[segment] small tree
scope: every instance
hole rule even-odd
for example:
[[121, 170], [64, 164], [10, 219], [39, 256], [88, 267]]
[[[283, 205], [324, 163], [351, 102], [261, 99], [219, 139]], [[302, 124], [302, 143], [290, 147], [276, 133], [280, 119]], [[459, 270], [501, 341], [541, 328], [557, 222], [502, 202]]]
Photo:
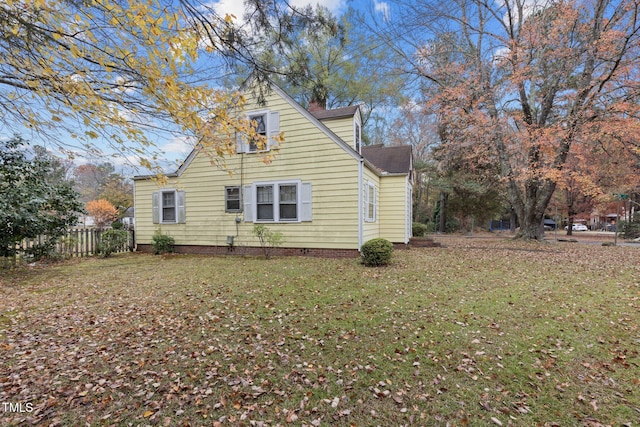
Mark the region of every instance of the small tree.
[[281, 232], [274, 232], [264, 225], [260, 224], [256, 224], [253, 229], [253, 233], [258, 239], [263, 250], [266, 259], [270, 259], [272, 250], [274, 248], [281, 246], [284, 241], [283, 236]]
[[106, 227], [116, 220], [118, 216], [118, 212], [116, 208], [108, 201], [104, 199], [100, 199], [91, 201], [86, 204], [86, 210], [90, 215], [94, 217], [95, 225], [97, 228], [102, 229]]
[[76, 223], [83, 207], [78, 200], [78, 195], [72, 188], [72, 184], [57, 175], [53, 156], [41, 154], [36, 157], [31, 157], [29, 151], [23, 148], [25, 141], [17, 136], [7, 141], [0, 141], [0, 257], [14, 256], [19, 250], [16, 246], [24, 239], [42, 237], [38, 247], [32, 250], [33, 255], [45, 256], [54, 249], [56, 243], [65, 233], [69, 226]]

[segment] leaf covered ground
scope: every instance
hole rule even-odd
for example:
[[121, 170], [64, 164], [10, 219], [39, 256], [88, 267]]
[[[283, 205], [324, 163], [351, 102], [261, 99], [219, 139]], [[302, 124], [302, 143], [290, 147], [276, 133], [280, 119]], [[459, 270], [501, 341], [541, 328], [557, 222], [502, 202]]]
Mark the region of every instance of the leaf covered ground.
[[391, 267], [367, 268], [352, 259], [279, 258], [270, 260], [234, 257], [122, 255], [107, 259], [74, 260], [60, 265], [13, 269], [0, 280], [0, 425], [235, 425], [258, 426], [287, 425], [382, 425], [614, 426], [640, 424], [640, 248], [550, 243], [541, 244], [479, 238], [450, 240], [447, 248], [396, 250]]

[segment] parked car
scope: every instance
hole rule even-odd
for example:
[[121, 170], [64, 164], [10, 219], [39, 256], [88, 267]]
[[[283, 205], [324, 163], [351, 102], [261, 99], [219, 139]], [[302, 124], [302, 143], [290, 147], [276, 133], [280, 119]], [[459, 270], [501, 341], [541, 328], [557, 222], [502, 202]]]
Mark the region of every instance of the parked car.
[[[577, 223], [573, 223], [575, 224], [572, 224], [572, 231], [588, 231], [588, 229], [586, 225]], [[565, 226], [565, 230], [568, 230], [568, 226]]]
[[544, 219], [543, 226], [544, 224], [544, 229], [548, 231], [556, 230], [557, 226], [556, 222], [554, 220], [550, 219]]

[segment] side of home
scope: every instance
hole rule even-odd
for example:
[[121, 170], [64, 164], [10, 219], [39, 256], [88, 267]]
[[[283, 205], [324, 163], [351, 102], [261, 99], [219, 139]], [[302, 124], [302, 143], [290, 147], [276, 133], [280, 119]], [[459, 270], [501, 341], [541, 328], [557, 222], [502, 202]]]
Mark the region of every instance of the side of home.
[[[396, 243], [407, 243], [410, 233], [406, 235], [406, 196], [410, 198], [411, 172], [385, 177], [385, 172], [366, 160], [360, 153], [361, 119], [358, 107], [330, 110], [307, 111], [275, 85], [263, 105], [250, 98], [244, 114], [257, 123], [259, 133], [269, 136], [283, 132], [284, 140], [279, 146], [271, 139], [267, 149], [274, 159], [267, 164], [261, 160], [265, 154], [249, 141], [238, 138], [238, 154], [227, 159], [225, 168], [216, 167], [204, 152], [194, 150], [175, 174], [169, 174], [165, 183], [159, 186], [158, 181], [146, 176], [135, 177], [136, 237], [139, 250], [149, 250], [154, 232], [174, 236], [177, 251], [209, 253], [245, 253], [260, 245], [253, 233], [253, 224], [265, 224], [272, 231], [280, 231], [284, 238], [282, 253], [293, 254], [356, 255], [363, 242], [374, 237], [386, 237]], [[383, 207], [387, 200], [402, 199], [401, 207]], [[393, 225], [399, 208], [402, 225], [398, 231]], [[390, 225], [382, 222], [387, 217]]]

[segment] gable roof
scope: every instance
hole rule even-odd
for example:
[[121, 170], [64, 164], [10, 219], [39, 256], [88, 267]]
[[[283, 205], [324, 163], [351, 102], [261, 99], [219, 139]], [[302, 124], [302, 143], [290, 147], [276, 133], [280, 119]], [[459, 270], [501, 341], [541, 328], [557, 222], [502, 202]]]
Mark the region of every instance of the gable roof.
[[412, 168], [412, 147], [408, 145], [390, 146], [388, 147], [381, 144], [364, 146], [361, 149], [363, 157], [382, 171], [392, 174], [407, 174], [411, 172]]
[[[380, 174], [379, 168], [371, 163], [366, 157], [357, 152], [330, 129], [320, 120], [327, 120], [348, 117], [352, 117], [360, 111], [359, 105], [356, 105], [328, 110], [319, 110], [312, 112], [303, 107], [288, 94], [276, 84], [270, 80], [266, 80], [269, 87], [292, 107], [304, 116], [322, 132], [355, 159], [360, 160], [364, 159], [364, 164], [370, 167], [376, 174]], [[175, 172], [163, 174], [167, 177], [179, 177], [188, 167], [198, 154], [198, 147], [195, 147], [181, 164]], [[140, 175], [133, 177], [133, 181], [148, 179], [158, 175]]]
[[333, 109], [325, 110], [327, 109], [309, 110], [314, 117], [319, 120], [325, 120], [342, 118], [354, 116], [359, 108], [358, 104], [353, 106], [350, 106]]

